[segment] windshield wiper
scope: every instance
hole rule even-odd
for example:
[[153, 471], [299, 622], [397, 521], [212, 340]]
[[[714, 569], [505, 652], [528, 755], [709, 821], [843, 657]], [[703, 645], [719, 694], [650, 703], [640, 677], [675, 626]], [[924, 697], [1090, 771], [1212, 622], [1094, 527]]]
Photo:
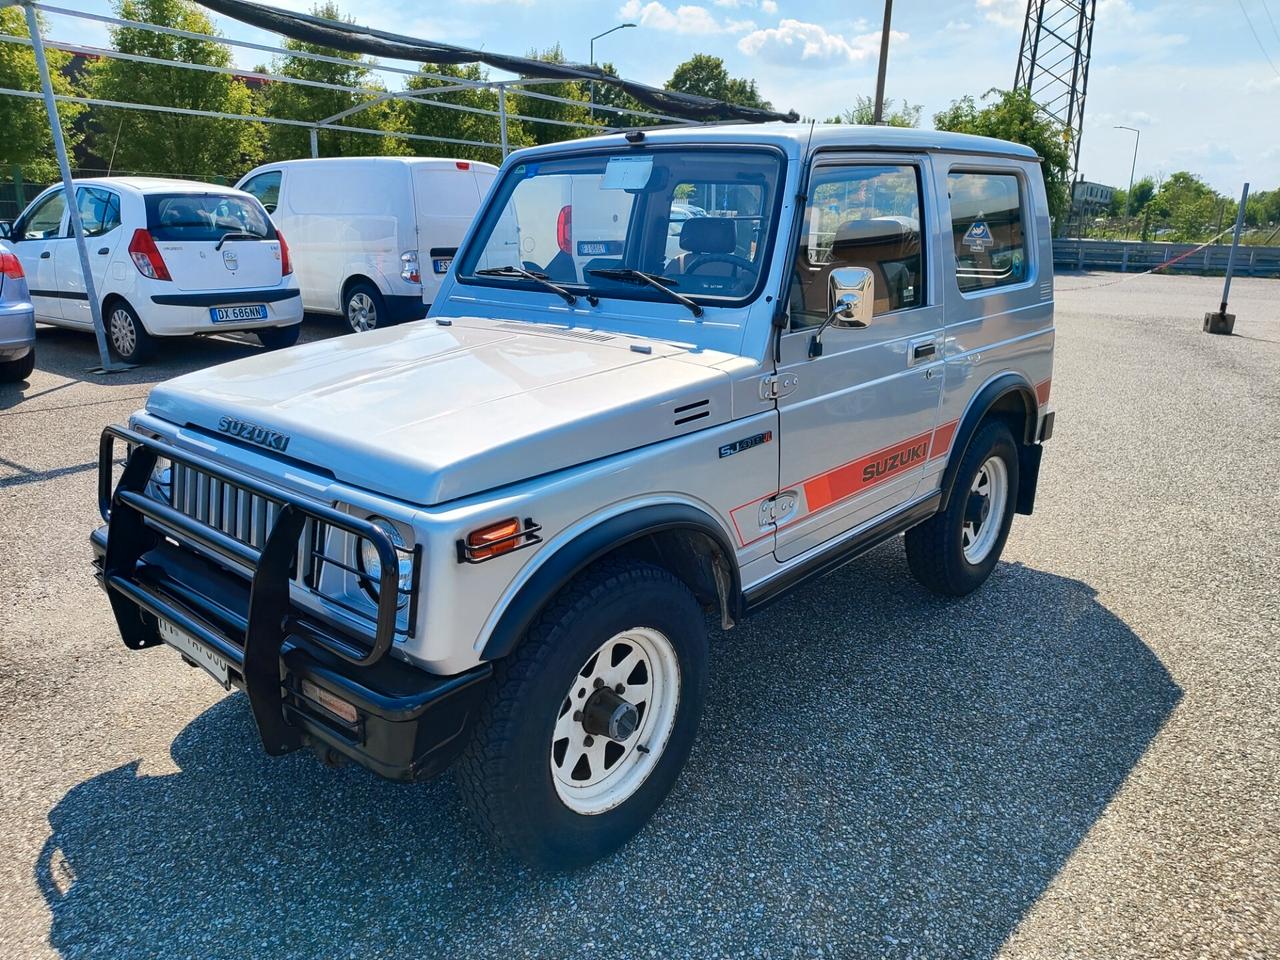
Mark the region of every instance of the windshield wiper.
[[220, 250], [223, 244], [230, 240], [253, 240], [251, 241], [265, 240], [267, 237], [245, 232], [232, 231], [222, 235], [215, 247], [215, 251]]
[[666, 294], [675, 301], [687, 307], [697, 319], [703, 316], [704, 310], [695, 301], [670, 288], [678, 282], [670, 278], [657, 276], [631, 268], [598, 268], [586, 270], [589, 274], [623, 282], [648, 285]]
[[[551, 281], [547, 274], [528, 270], [520, 267], [513, 266], [494, 267], [474, 271], [474, 275], [525, 279], [531, 280], [556, 293], [570, 306], [576, 305], [577, 296], [562, 286]], [[596, 306], [599, 301], [597, 296], [588, 292], [585, 297], [592, 306]]]

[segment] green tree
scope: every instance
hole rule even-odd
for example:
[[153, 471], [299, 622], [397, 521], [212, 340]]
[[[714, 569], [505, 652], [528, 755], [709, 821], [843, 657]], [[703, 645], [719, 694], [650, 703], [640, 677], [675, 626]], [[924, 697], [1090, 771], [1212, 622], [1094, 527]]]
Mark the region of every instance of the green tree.
[[[431, 106], [425, 103], [405, 100], [401, 104], [405, 130], [413, 134], [500, 143], [500, 121], [498, 117]], [[418, 156], [447, 156], [501, 163], [501, 153], [498, 149], [428, 141], [409, 140], [408, 145]], [[472, 88], [441, 95], [447, 102], [471, 108], [497, 111], [499, 104], [497, 89]], [[478, 64], [461, 65], [432, 65], [424, 71], [462, 80], [485, 81], [488, 73]], [[522, 122], [508, 117], [508, 144], [511, 149], [532, 144], [532, 138]], [[426, 91], [447, 85], [447, 82], [420, 74], [407, 80], [406, 89], [412, 91]], [[512, 95], [508, 94], [508, 113], [515, 113]]]
[[[921, 105], [914, 105], [904, 100], [900, 106], [895, 106], [895, 100], [886, 99], [884, 107], [884, 120], [890, 127], [913, 128], [919, 126], [922, 110]], [[866, 95], [856, 95], [854, 107], [824, 121], [830, 123], [870, 125], [874, 124], [874, 99]]]
[[[261, 127], [244, 121], [151, 112], [105, 109], [96, 111], [89, 129], [88, 146], [115, 171], [166, 174], [205, 178], [234, 178], [260, 160]], [[106, 99], [237, 114], [254, 113], [253, 97], [244, 83], [228, 75], [104, 57], [89, 66], [86, 84], [94, 96]], [[186, 63], [230, 67], [231, 55], [223, 45], [210, 41], [171, 36], [131, 27], [112, 27], [112, 45], [121, 52]], [[216, 34], [212, 22], [188, 0], [119, 0], [114, 8], [120, 17], [196, 33]]]
[[[368, 129], [396, 131], [401, 117], [401, 107], [392, 100], [377, 101], [378, 94], [337, 91], [288, 83], [276, 82], [265, 86], [262, 97], [264, 114], [277, 118], [314, 121], [325, 119], [363, 103], [371, 103], [369, 107], [339, 122], [346, 125]], [[284, 42], [286, 49], [342, 59], [343, 63], [333, 63], [297, 56], [276, 57], [272, 71], [285, 77], [381, 91], [383, 87], [370, 72], [375, 61], [362, 55], [289, 39]], [[367, 134], [336, 132], [329, 129], [320, 132], [318, 138], [321, 156], [407, 155], [411, 152], [403, 139]], [[271, 159], [289, 159], [310, 156], [310, 137], [307, 128], [272, 123], [269, 127], [267, 152]], [[352, 23], [331, 0], [312, 9], [313, 15]]]
[[[0, 97], [0, 167], [4, 168], [0, 175], [7, 175], [9, 166], [21, 165], [26, 178], [37, 184], [54, 180], [58, 175], [48, 115], [41, 100], [13, 97]], [[32, 48], [3, 42], [0, 46], [0, 86], [12, 89], [40, 91], [41, 85]], [[47, 46], [47, 56], [54, 90], [61, 95], [75, 92], [63, 72], [70, 59], [70, 55]], [[21, 7], [0, 8], [0, 33], [25, 37], [28, 32], [24, 13]], [[84, 106], [62, 102], [58, 107], [69, 151], [81, 137], [72, 127]]]
[[696, 54], [691, 58], [678, 65], [665, 85], [667, 89], [712, 98], [739, 105], [764, 109], [772, 109], [772, 105], [761, 97], [755, 80], [730, 77], [722, 58], [706, 54]]
[[[634, 110], [653, 112], [650, 108], [646, 107], [638, 102], [618, 86], [597, 82], [594, 86], [594, 100], [595, 104]], [[646, 118], [616, 113], [610, 110], [599, 111], [595, 112], [595, 121], [605, 126], [618, 127], [628, 127], [648, 125], [662, 122]], [[598, 66], [605, 74], [618, 77], [617, 67], [609, 61]]]
[[1234, 218], [1236, 204], [1219, 195], [1198, 176], [1187, 171], [1180, 171], [1171, 175], [1163, 182], [1150, 203], [1153, 214], [1168, 225], [1172, 232], [1166, 239], [1185, 242], [1205, 238], [1215, 232], [1219, 219], [1225, 223]]
[[[531, 92], [577, 101], [572, 104], [559, 103], [516, 94], [512, 96], [520, 114], [564, 122], [587, 124], [591, 122], [585, 82], [567, 81], [552, 83], [541, 83], [533, 85], [529, 88]], [[543, 123], [528, 123], [527, 128], [534, 142], [541, 144], [571, 139], [587, 134], [582, 128]], [[550, 62], [561, 63], [567, 62], [558, 43], [544, 51], [530, 50], [526, 56]]]
[[983, 101], [992, 100], [987, 106], [979, 107], [972, 96], [966, 96], [952, 103], [949, 108], [933, 116], [935, 127], [940, 130], [966, 133], [998, 138], [1025, 145], [1036, 151], [1042, 159], [1042, 168], [1051, 216], [1058, 220], [1069, 211], [1069, 184], [1071, 161], [1068, 141], [1060, 127], [1040, 113], [1026, 91], [1004, 91], [993, 89], [984, 94]]
[[1116, 217], [1137, 216], [1141, 214], [1155, 192], [1156, 186], [1153, 177], [1147, 176], [1135, 182], [1133, 188], [1131, 205], [1129, 191], [1124, 188], [1118, 188], [1114, 191], [1108, 210], [1109, 216]]
[[1246, 225], [1253, 227], [1273, 227], [1280, 223], [1280, 188], [1269, 191], [1262, 191], [1252, 194], [1248, 199], [1246, 206]]

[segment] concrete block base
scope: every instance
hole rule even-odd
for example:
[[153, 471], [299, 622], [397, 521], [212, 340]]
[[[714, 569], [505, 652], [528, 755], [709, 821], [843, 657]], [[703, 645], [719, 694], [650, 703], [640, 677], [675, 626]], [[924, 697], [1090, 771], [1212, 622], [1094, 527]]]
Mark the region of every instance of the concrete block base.
[[1206, 333], [1225, 335], [1232, 335], [1236, 315], [1227, 313], [1209, 312], [1204, 315], [1203, 329]]

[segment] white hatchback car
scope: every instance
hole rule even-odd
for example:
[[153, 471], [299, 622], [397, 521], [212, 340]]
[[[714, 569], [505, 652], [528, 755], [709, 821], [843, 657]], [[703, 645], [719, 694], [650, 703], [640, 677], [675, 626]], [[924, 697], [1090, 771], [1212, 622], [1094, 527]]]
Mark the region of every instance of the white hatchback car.
[[[119, 358], [133, 363], [147, 359], [157, 337], [252, 331], [267, 349], [289, 346], [297, 341], [304, 310], [285, 241], [256, 197], [235, 189], [191, 181], [121, 177], [74, 181], [76, 201], [88, 241], [91, 267], [110, 345]], [[39, 195], [9, 228], [9, 242], [26, 272], [37, 322], [92, 331], [93, 324], [78, 250], [70, 228], [65, 193], [60, 184]]]

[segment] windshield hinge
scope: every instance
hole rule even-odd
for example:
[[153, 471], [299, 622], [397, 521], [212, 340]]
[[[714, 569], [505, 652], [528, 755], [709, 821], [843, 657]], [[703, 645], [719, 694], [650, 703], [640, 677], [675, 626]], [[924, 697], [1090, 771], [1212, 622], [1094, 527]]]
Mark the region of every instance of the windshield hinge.
[[760, 396], [762, 400], [777, 400], [788, 396], [797, 388], [799, 380], [798, 375], [790, 373], [774, 374], [762, 379], [760, 383]]
[[767, 500], [761, 504], [758, 518], [760, 527], [762, 528], [783, 522], [796, 508], [798, 504], [798, 494], [794, 491], [784, 491]]

